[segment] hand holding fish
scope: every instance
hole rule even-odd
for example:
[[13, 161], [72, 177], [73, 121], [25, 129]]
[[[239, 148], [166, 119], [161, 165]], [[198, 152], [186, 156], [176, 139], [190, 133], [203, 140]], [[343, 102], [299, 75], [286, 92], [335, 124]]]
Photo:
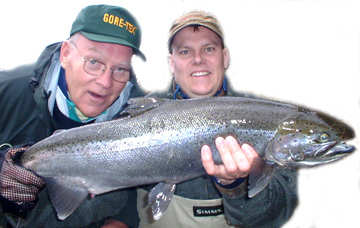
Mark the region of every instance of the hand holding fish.
[[2, 154], [4, 161], [2, 164], [0, 172], [0, 195], [6, 202], [7, 207], [5, 210], [17, 214], [22, 213], [31, 208], [35, 205], [34, 201], [36, 200], [37, 194], [44, 184], [41, 178], [40, 178], [30, 171], [16, 164], [16, 161], [21, 154], [27, 149], [24, 147], [12, 148], [10, 145], [4, 144], [0, 146], [3, 147], [6, 145], [10, 148]]
[[5, 160], [2, 166], [0, 174], [0, 194], [4, 197], [11, 201], [24, 202], [28, 202], [36, 200], [36, 195], [38, 191], [43, 185], [44, 183], [41, 178], [38, 177], [30, 171], [27, 170], [15, 164], [15, 160], [18, 153], [22, 153], [27, 148], [10, 148], [5, 155]]
[[222, 183], [226, 184], [230, 184], [239, 178], [243, 178], [247, 177], [249, 173], [255, 158], [259, 156], [255, 150], [251, 146], [247, 144], [240, 145], [238, 141], [232, 136], [228, 136], [224, 139], [223, 137], [217, 137], [215, 141], [216, 146], [219, 152], [223, 162], [223, 164], [217, 165], [213, 162], [212, 153], [210, 147], [206, 145], [202, 147], [201, 151], [202, 163], [208, 175], [214, 176], [218, 178]]

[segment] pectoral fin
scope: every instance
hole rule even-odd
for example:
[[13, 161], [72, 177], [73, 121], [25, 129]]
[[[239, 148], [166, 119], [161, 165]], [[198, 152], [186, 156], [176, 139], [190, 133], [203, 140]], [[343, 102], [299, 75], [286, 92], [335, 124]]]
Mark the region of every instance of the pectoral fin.
[[61, 220], [65, 219], [74, 212], [85, 199], [88, 195], [88, 192], [86, 188], [73, 184], [69, 180], [65, 180], [62, 178], [44, 178], [47, 186], [49, 196], [52, 203], [57, 213], [58, 218]]
[[266, 187], [269, 183], [271, 179], [274, 170], [274, 166], [270, 164], [265, 162], [263, 159], [259, 158], [255, 161], [249, 176], [249, 183], [248, 198], [252, 198], [265, 189]]
[[153, 188], [151, 190], [148, 197], [148, 203], [151, 205], [152, 213], [154, 220], [158, 220], [162, 216], [164, 212], [168, 207], [174, 194], [176, 185], [175, 184], [161, 183], [163, 182], [159, 183]]

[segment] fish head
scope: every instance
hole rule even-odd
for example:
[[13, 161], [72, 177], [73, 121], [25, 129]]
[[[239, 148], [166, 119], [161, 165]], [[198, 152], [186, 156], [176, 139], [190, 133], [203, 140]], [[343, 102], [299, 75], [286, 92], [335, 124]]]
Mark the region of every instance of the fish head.
[[355, 134], [352, 128], [341, 121], [323, 113], [313, 112], [308, 112], [299, 114], [295, 116], [282, 121], [278, 128], [275, 136], [267, 148], [265, 154], [266, 160], [277, 164], [281, 166], [296, 167], [311, 167], [336, 161], [348, 155], [355, 150], [354, 146], [346, 144], [345, 141], [354, 138]]

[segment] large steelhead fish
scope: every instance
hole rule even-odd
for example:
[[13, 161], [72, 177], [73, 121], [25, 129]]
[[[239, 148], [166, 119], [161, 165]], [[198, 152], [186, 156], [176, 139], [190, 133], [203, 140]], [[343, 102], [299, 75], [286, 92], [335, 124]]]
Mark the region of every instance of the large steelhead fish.
[[215, 162], [222, 163], [213, 141], [218, 136], [235, 135], [241, 143], [247, 142], [252, 145], [262, 158], [254, 166], [249, 176], [249, 197], [253, 197], [265, 188], [270, 181], [273, 170], [278, 167], [309, 167], [335, 161], [344, 157], [355, 149], [343, 141], [354, 138], [354, 131], [342, 122], [325, 114], [294, 105], [265, 100], [234, 97], [211, 98], [184, 100], [174, 100], [151, 98], [141, 98], [131, 99], [128, 106], [123, 112], [129, 116], [112, 121], [89, 125], [59, 132], [31, 146], [22, 156], [21, 161], [23, 166], [33, 171], [46, 181], [50, 198], [57, 212], [59, 219], [64, 219], [70, 215], [89, 194], [94, 195], [128, 187], [154, 183], [159, 183], [149, 192], [149, 202], [152, 206], [154, 218], [159, 218], [170, 202], [177, 183], [197, 177], [205, 174], [201, 161], [200, 147], [207, 143], [212, 149]]

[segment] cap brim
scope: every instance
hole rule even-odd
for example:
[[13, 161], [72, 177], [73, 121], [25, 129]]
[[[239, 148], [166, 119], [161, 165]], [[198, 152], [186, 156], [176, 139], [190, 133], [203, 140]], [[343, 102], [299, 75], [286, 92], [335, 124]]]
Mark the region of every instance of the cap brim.
[[111, 43], [118, 44], [131, 47], [136, 55], [137, 55], [144, 61], [146, 61], [146, 58], [144, 54], [136, 47], [127, 41], [126, 40], [115, 37], [101, 35], [87, 32], [81, 31], [80, 33], [90, 40], [100, 42]]
[[220, 33], [206, 23], [198, 22], [191, 21], [191, 22], [186, 23], [182, 25], [175, 29], [169, 37], [168, 41], [168, 45], [169, 53], [171, 49], [171, 45], [172, 43], [174, 38], [177, 34], [179, 32], [183, 29], [187, 27], [194, 26], [202, 26], [212, 31], [219, 36], [222, 42], [224, 43], [223, 37], [222, 34], [218, 34]]
[[209, 29], [215, 33], [222, 39], [223, 39], [223, 35], [221, 34], [215, 29], [207, 23], [197, 22], [188, 22], [190, 23], [186, 23], [178, 28], [174, 31], [172, 37], [176, 34], [181, 30], [187, 27], [192, 26], [202, 26]]

